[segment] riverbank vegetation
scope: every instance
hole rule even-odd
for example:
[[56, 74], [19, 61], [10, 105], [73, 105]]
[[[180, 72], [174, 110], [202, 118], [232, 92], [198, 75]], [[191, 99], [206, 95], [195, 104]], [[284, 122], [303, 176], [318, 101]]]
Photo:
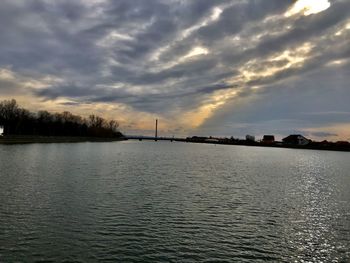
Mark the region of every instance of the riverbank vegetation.
[[6, 136], [20, 135], [43, 136], [54, 136], [77, 137], [117, 138], [121, 138], [123, 137], [122, 133], [118, 130], [119, 126], [118, 122], [114, 120], [107, 120], [101, 117], [95, 115], [91, 115], [87, 118], [75, 115], [67, 111], [60, 113], [51, 113], [47, 111], [30, 112], [29, 110], [20, 107], [14, 99], [13, 100], [0, 101], [0, 126], [3, 126], [3, 134]]

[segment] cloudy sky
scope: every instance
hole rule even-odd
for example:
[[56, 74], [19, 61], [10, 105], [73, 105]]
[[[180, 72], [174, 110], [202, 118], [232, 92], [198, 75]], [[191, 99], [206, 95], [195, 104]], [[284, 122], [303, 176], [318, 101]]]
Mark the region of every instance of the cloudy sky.
[[129, 134], [148, 134], [152, 132], [155, 118], [160, 120], [161, 135], [209, 135], [241, 137], [248, 133], [258, 136], [265, 134], [274, 134], [280, 137], [293, 133], [302, 133], [314, 139], [350, 140], [350, 0], [111, 0], [0, 0], [0, 99], [15, 98], [23, 106], [32, 110], [69, 111], [73, 113], [85, 115], [92, 113], [119, 120], [123, 132]]

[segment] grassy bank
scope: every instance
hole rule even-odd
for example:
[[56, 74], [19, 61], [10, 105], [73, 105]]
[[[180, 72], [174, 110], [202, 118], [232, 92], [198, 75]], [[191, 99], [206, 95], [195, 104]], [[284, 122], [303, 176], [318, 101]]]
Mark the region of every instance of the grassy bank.
[[0, 136], [0, 144], [19, 144], [40, 143], [68, 143], [89, 142], [108, 142], [119, 141], [126, 140], [123, 138], [110, 138], [88, 137], [75, 137], [53, 136], [25, 136], [16, 135], [12, 136]]

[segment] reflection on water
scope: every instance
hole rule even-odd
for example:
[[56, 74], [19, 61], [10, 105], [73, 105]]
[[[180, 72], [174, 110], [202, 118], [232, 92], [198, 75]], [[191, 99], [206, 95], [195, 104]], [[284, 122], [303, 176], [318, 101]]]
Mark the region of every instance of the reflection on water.
[[[340, 210], [343, 200], [339, 199], [339, 186], [336, 179], [340, 176], [336, 173], [342, 172], [338, 167], [334, 167], [321, 155], [315, 155], [306, 159], [302, 158], [298, 161], [297, 166], [300, 175], [298, 184], [292, 192], [293, 197], [298, 201], [295, 206], [295, 210], [290, 212], [290, 221], [292, 225], [288, 232], [292, 235], [286, 238], [290, 241], [290, 246], [295, 249], [297, 258], [300, 260], [329, 262], [333, 260], [337, 262], [343, 259], [348, 249], [349, 241], [342, 243], [337, 240], [342, 237], [336, 232], [338, 222], [344, 222], [346, 225], [346, 218], [340, 218], [343, 216], [347, 217], [349, 215], [343, 214]], [[345, 225], [348, 231], [350, 229]]]
[[346, 262], [350, 260], [350, 166], [348, 153], [326, 152], [230, 146], [223, 146], [162, 142], [123, 142], [119, 143], [95, 143], [0, 146], [0, 261], [81, 261], [158, 262], [249, 262], [253, 261], [304, 262]]

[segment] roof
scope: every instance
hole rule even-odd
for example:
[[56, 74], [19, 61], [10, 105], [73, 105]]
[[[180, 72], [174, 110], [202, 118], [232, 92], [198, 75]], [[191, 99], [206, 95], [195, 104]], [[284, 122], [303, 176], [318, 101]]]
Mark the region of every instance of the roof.
[[290, 135], [282, 139], [285, 140], [299, 139], [299, 137], [301, 137], [307, 139], [305, 137], [299, 134], [292, 134], [294, 135]]

